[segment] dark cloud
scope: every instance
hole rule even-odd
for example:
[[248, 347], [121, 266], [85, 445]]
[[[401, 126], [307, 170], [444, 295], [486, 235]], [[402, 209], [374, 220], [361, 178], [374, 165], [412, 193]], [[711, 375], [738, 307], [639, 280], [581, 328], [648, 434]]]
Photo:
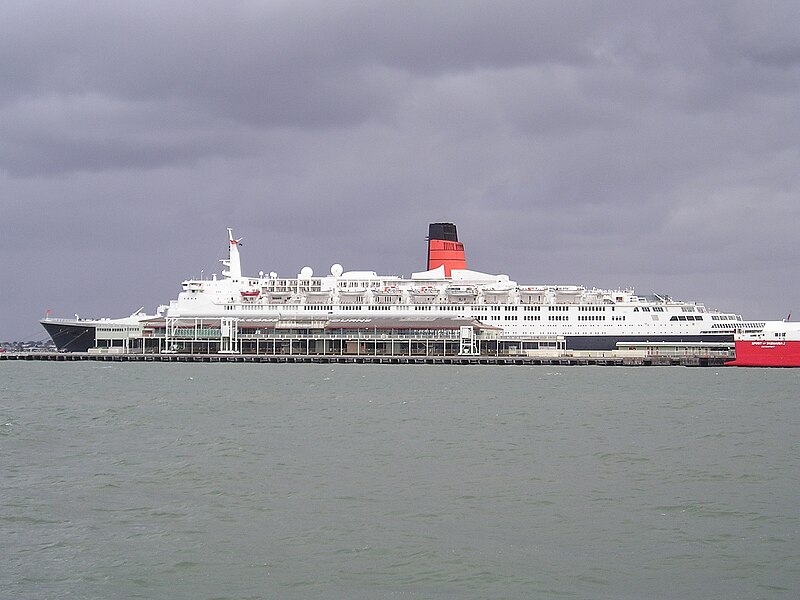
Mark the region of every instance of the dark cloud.
[[224, 227], [232, 226], [247, 239], [242, 255], [246, 269], [295, 274], [305, 263], [324, 273], [333, 264], [404, 274], [422, 268], [427, 222], [457, 220], [473, 268], [506, 272], [521, 282], [576, 283], [609, 287], [635, 285], [642, 293], [658, 291], [759, 317], [783, 317], [799, 294], [792, 272], [799, 256], [792, 225], [798, 220], [800, 110], [800, 25], [793, 2], [376, 2], [144, 2], [127, 5], [76, 0], [56, 3], [29, 1], [4, 3], [0, 25], [0, 255], [4, 285], [0, 290], [0, 339], [28, 335], [48, 307], [61, 314], [118, 314], [169, 300], [183, 277], [219, 270], [215, 262], [225, 250]]

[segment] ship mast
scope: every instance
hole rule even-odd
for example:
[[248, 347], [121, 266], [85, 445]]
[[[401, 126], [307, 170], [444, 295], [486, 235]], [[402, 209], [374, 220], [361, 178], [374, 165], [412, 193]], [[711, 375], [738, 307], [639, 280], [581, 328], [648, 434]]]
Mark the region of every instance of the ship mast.
[[226, 277], [238, 282], [241, 277], [241, 267], [238, 246], [242, 238], [236, 239], [233, 236], [231, 228], [228, 228], [229, 250], [229, 255], [228, 259], [223, 259], [219, 261], [228, 268], [221, 273]]

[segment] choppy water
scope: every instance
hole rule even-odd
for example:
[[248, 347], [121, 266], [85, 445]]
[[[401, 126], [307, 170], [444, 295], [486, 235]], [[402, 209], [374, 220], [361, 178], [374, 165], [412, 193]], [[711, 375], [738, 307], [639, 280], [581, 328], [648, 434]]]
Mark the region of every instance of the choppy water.
[[800, 370], [574, 367], [479, 367], [324, 365], [30, 363], [0, 362], [0, 596], [10, 598], [654, 598], [796, 598], [800, 593], [800, 402]]

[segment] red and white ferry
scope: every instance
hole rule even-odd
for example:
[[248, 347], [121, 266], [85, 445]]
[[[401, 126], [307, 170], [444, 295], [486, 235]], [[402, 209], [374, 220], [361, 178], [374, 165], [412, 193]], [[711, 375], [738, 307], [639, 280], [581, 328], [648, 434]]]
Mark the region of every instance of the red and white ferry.
[[734, 334], [735, 346], [735, 360], [725, 364], [733, 366], [758, 367], [800, 367], [800, 322], [780, 321], [767, 321], [761, 330], [752, 332], [738, 331]]

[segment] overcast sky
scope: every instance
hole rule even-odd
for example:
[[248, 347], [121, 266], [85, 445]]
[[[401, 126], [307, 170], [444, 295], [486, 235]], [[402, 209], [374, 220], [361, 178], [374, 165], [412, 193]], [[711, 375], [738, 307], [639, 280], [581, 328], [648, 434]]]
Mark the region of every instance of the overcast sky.
[[294, 277], [305, 264], [324, 275], [335, 261], [347, 268], [405, 275], [424, 269], [428, 222], [456, 221], [471, 269], [508, 274], [521, 284], [559, 283], [663, 293], [756, 318], [800, 317], [800, 26], [796, 2], [628, 1], [591, 2], [349, 1], [159, 1], [117, 2], [5, 0], [0, 15], [0, 340], [45, 338], [38, 321], [50, 308], [55, 316], [124, 316], [144, 305], [148, 312], [177, 295], [184, 278], [222, 271], [217, 261], [226, 254], [226, 226], [243, 238], [242, 261], [245, 272], [271, 271]]

